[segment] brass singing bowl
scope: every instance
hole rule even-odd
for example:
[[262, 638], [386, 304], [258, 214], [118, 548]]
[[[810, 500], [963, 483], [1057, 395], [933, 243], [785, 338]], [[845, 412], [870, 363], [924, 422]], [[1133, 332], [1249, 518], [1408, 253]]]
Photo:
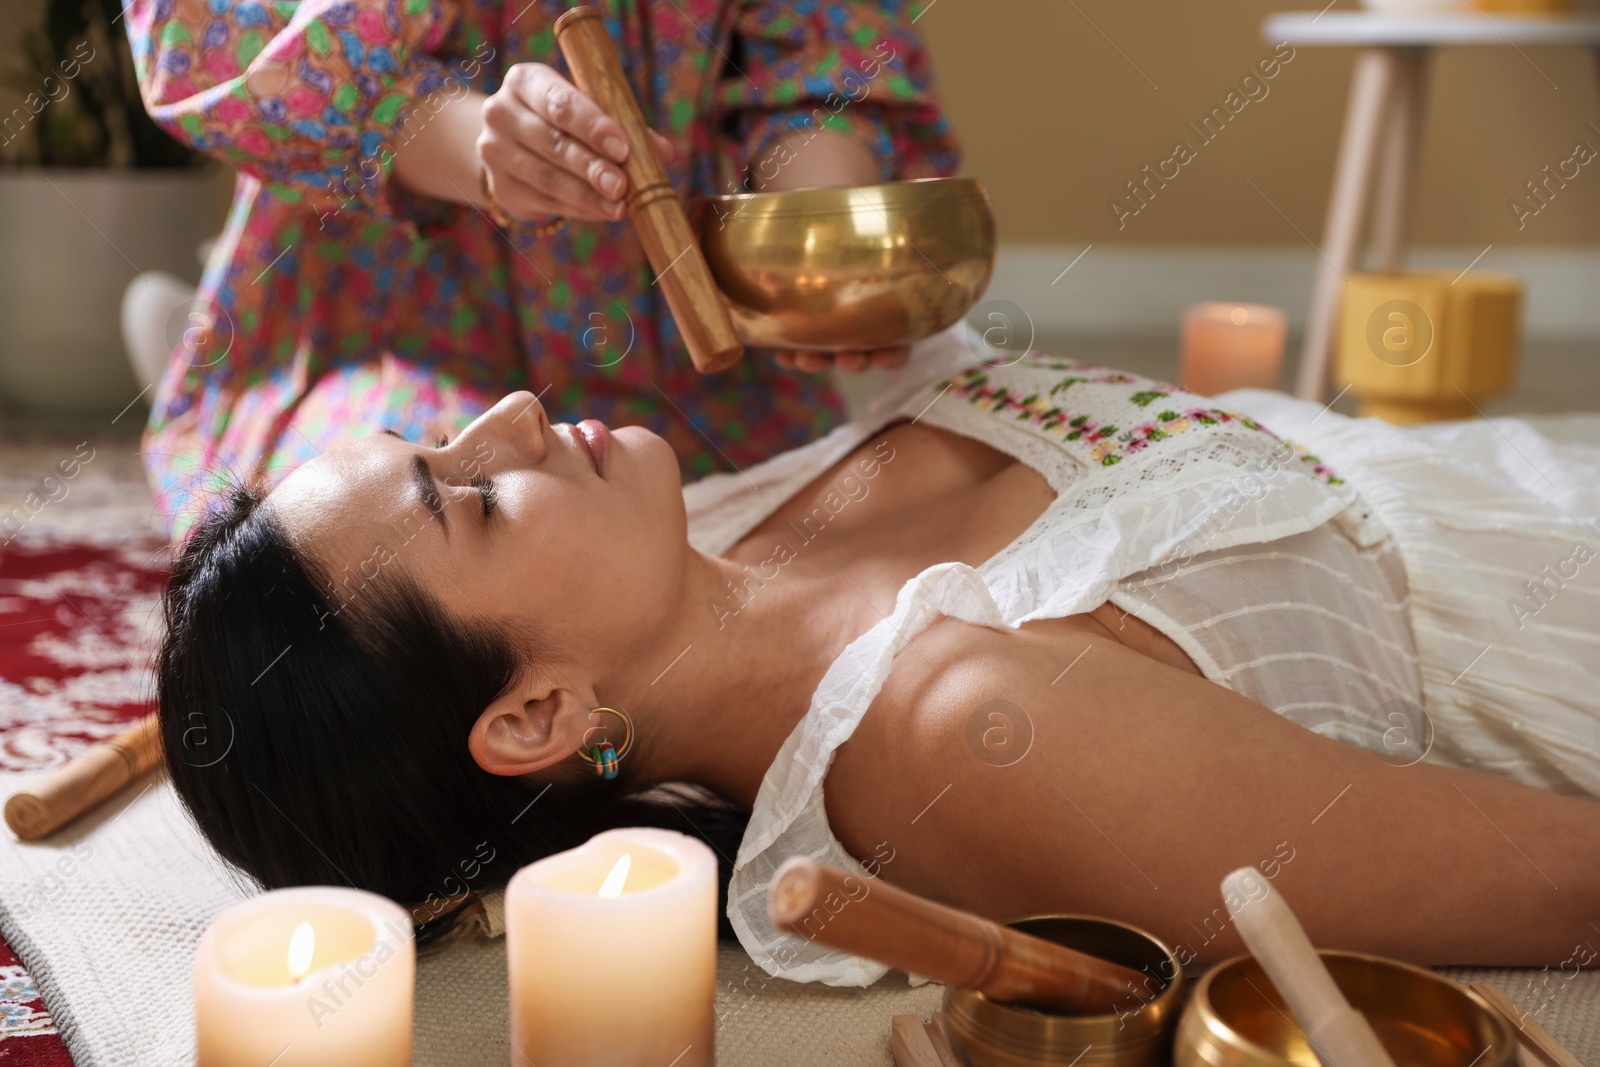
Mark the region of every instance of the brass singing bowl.
[[1130, 988], [1125, 1001], [1114, 1013], [1094, 1015], [1060, 1015], [990, 1000], [976, 991], [946, 987], [941, 1022], [953, 1048], [970, 1067], [1164, 1067], [1170, 1063], [1172, 1036], [1187, 989], [1179, 962], [1169, 947], [1139, 928], [1111, 920], [1087, 915], [1050, 915], [1024, 919], [1006, 924], [1022, 931], [1134, 969], [1148, 976], [1142, 988]]
[[971, 178], [935, 178], [853, 187], [822, 188], [701, 198], [690, 205], [693, 224], [717, 286], [727, 300], [740, 337], [752, 347], [815, 351], [858, 350], [906, 344], [928, 337], [956, 323], [980, 300], [993, 272], [996, 240], [991, 204], [981, 183]]
[[[1348, 1002], [1365, 1016], [1398, 1067], [1514, 1067], [1517, 1045], [1511, 1025], [1477, 994], [1431, 971], [1383, 958], [1351, 952], [1320, 950], [1319, 955]], [[1201, 977], [1179, 1024], [1173, 1059], [1174, 1067], [1316, 1067], [1319, 1062], [1277, 991], [1252, 957], [1240, 956], [1220, 964]]]

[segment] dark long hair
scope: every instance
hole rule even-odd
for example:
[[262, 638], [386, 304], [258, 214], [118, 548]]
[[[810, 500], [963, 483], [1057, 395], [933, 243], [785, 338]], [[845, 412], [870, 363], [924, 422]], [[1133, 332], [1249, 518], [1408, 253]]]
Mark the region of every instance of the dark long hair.
[[313, 562], [299, 557], [258, 494], [234, 487], [221, 506], [199, 523], [180, 551], [164, 598], [166, 632], [156, 673], [162, 739], [175, 790], [204, 835], [224, 858], [265, 888], [310, 884], [353, 885], [414, 907], [420, 944], [428, 944], [455, 926], [471, 892], [503, 885], [518, 868], [614, 826], [645, 825], [676, 829], [707, 841], [720, 856], [723, 890], [748, 814], [708, 793], [684, 786], [628, 791], [613, 781], [552, 770], [544, 782], [493, 775], [476, 766], [465, 741], [481, 710], [508, 690], [524, 661], [526, 644], [486, 621], [454, 619], [402, 573], [386, 574], [338, 613], [320, 589], [332, 587]]

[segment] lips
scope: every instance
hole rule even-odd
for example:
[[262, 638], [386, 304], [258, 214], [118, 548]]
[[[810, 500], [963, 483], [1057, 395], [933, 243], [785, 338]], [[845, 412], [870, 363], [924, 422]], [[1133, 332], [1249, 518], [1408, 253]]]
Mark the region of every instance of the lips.
[[609, 429], [602, 423], [593, 419], [586, 419], [577, 424], [575, 438], [582, 444], [595, 468], [597, 475], [604, 477], [608, 459], [611, 436]]

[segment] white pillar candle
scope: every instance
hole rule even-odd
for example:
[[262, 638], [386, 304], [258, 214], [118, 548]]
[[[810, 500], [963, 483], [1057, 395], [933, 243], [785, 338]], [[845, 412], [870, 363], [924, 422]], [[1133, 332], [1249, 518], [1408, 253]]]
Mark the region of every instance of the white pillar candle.
[[366, 1067], [406, 1067], [410, 1066], [415, 969], [415, 953], [410, 916], [397, 904], [373, 893], [341, 887], [302, 887], [264, 893], [226, 909], [215, 918], [199, 942], [193, 969], [198, 1067], [341, 1067], [358, 1062]]
[[512, 1050], [511, 1063], [548, 1067], [711, 1067], [714, 1061], [714, 1003], [716, 974], [717, 866], [711, 850], [700, 841], [670, 830], [632, 828], [601, 832], [584, 845], [523, 867], [507, 886], [505, 906]]
[[1181, 359], [1181, 386], [1186, 390], [1210, 397], [1232, 389], [1249, 387], [1277, 389], [1287, 330], [1286, 314], [1280, 309], [1261, 305], [1229, 303], [1205, 303], [1189, 306], [1183, 317]]

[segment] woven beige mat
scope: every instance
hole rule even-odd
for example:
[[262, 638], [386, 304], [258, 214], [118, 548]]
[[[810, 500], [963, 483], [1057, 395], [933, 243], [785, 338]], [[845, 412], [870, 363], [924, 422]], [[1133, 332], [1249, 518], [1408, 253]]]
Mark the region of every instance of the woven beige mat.
[[[70, 833], [36, 845], [0, 836], [0, 931], [28, 963], [79, 1067], [169, 1067], [192, 1062], [192, 1010], [188, 975], [194, 946], [211, 916], [240, 896], [240, 890], [187, 820], [164, 779], [144, 783]], [[889, 1018], [904, 1011], [926, 1015], [938, 1006], [940, 986], [911, 987], [896, 973], [865, 990], [803, 985], [767, 978], [735, 946], [724, 946], [719, 957], [717, 1062], [728, 1067], [837, 1064], [889, 1066]], [[509, 1062], [504, 942], [474, 939], [449, 946], [419, 965], [414, 1060], [421, 1067], [503, 1066]], [[1600, 971], [1568, 979], [1558, 971], [1447, 971], [1460, 980], [1491, 980], [1593, 1067], [1600, 1067]], [[68, 853], [76, 857], [64, 878], [57, 863]]]

